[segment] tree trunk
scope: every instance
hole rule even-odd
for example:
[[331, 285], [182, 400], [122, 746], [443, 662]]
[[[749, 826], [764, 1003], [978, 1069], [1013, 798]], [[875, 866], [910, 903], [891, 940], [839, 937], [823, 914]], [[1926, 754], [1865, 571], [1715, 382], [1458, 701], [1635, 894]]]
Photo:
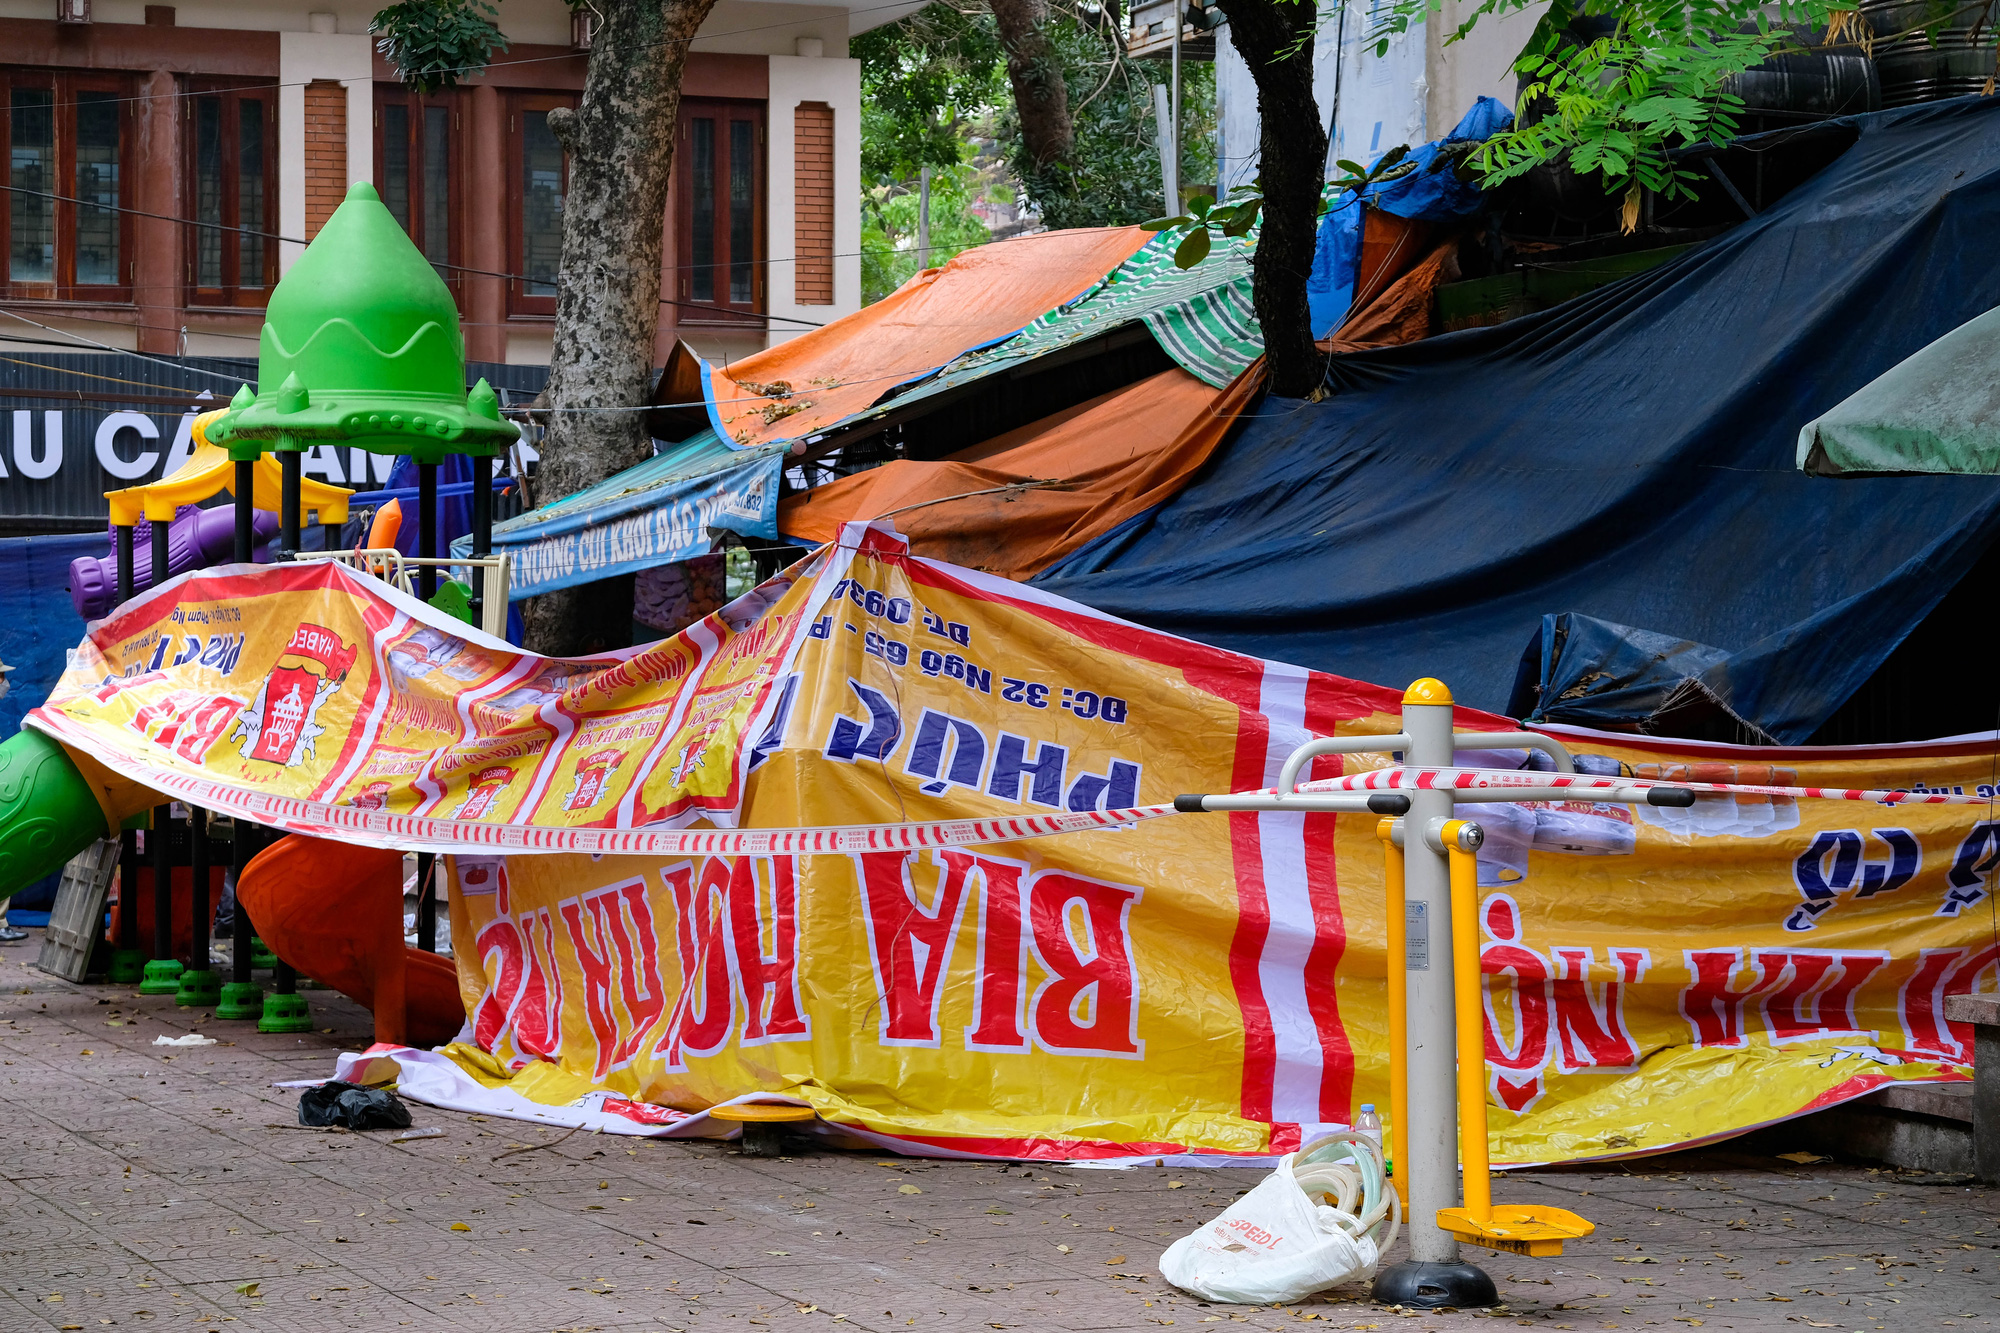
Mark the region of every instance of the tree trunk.
[[1261, 229], [1253, 259], [1253, 303], [1262, 331], [1274, 394], [1291, 397], [1307, 397], [1322, 385], [1325, 359], [1313, 343], [1306, 289], [1314, 254], [1328, 138], [1311, 87], [1315, 6], [1292, 0], [1218, 0], [1229, 21], [1229, 33], [1257, 84], [1260, 121], [1260, 178], [1264, 193]]
[[1049, 31], [1048, 0], [989, 0], [1003, 48], [1024, 143], [1033, 164], [1043, 168], [1067, 163], [1072, 152], [1073, 130], [1062, 60]]
[[[544, 504], [575, 493], [651, 456], [643, 412], [573, 410], [634, 407], [646, 403], [658, 320], [665, 206], [671, 177], [686, 51], [715, 0], [603, 0], [592, 8], [602, 17], [593, 36], [583, 97], [575, 113], [551, 112], [550, 126], [566, 149], [569, 166], [553, 351], [544, 401], [551, 410], [541, 456], [537, 496]], [[592, 615], [588, 598], [570, 589], [533, 598], [523, 606], [529, 646], [556, 656], [581, 652], [606, 641], [600, 617]]]

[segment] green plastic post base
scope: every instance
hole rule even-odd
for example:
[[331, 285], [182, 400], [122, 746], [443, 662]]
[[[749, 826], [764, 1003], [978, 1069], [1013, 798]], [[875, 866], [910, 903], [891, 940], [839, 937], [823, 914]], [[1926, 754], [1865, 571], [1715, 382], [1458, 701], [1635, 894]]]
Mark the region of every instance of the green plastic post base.
[[210, 969], [183, 971], [175, 995], [175, 1003], [181, 1007], [211, 1007], [219, 1002], [221, 984], [218, 974]]
[[264, 992], [259, 984], [231, 982], [222, 986], [214, 1010], [216, 1018], [227, 1020], [260, 1020], [264, 1011]]
[[254, 969], [263, 970], [275, 969], [279, 961], [277, 957], [260, 938], [252, 936], [252, 965]]
[[302, 1033], [312, 1031], [312, 1023], [306, 998], [296, 994], [273, 994], [265, 995], [262, 1016], [258, 1023], [258, 1031], [266, 1033]]
[[113, 984], [130, 985], [140, 982], [143, 978], [145, 957], [142, 951], [135, 949], [118, 949], [113, 952], [107, 975], [108, 981]]
[[143, 979], [139, 987], [139, 993], [147, 995], [174, 995], [180, 990], [179, 979], [185, 969], [183, 964], [173, 959], [161, 959], [145, 962], [143, 969]]

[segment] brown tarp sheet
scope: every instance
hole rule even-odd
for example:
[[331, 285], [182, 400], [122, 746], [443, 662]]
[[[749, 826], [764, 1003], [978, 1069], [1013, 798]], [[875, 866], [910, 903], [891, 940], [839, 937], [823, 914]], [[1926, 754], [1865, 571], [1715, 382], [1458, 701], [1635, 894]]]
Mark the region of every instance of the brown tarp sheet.
[[896, 461], [780, 501], [779, 528], [786, 536], [815, 543], [833, 539], [842, 522], [894, 515], [896, 528], [910, 538], [917, 554], [1024, 580], [1066, 554], [1176, 493], [1201, 466], [1261, 388], [1265, 368], [1261, 359], [1220, 392], [1176, 367], [935, 462]]
[[1432, 248], [1419, 262], [1357, 305], [1330, 338], [1319, 343], [1323, 350], [1340, 353], [1411, 343], [1432, 336], [1437, 288], [1444, 283], [1458, 280], [1457, 252], [1460, 239], [1454, 234]]
[[711, 367], [710, 387], [718, 416], [729, 439], [744, 446], [802, 437], [869, 407], [895, 384], [935, 369], [963, 352], [1015, 332], [1054, 307], [1075, 298], [1151, 239], [1151, 233], [1129, 227], [1063, 230], [1020, 237], [964, 251], [939, 269], [923, 271], [887, 297], [849, 316], [728, 365]]

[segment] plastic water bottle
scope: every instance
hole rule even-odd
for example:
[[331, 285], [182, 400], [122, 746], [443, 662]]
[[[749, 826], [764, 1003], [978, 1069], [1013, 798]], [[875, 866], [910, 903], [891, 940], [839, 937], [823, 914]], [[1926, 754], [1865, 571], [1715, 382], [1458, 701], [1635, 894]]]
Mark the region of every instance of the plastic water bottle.
[[1383, 1126], [1374, 1104], [1368, 1103], [1361, 1105], [1353, 1126], [1355, 1132], [1368, 1138], [1386, 1163], [1386, 1155], [1383, 1148]]

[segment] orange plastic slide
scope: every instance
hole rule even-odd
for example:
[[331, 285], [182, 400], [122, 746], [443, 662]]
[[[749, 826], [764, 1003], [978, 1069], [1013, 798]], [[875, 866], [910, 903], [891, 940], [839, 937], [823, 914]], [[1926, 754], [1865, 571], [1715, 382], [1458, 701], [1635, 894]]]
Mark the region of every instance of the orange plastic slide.
[[403, 932], [403, 854], [294, 835], [279, 840], [254, 857], [239, 877], [238, 896], [268, 947], [297, 971], [347, 995], [375, 1013], [375, 1041], [428, 1047], [447, 1043], [463, 1026], [465, 1015], [453, 960], [406, 945]]

